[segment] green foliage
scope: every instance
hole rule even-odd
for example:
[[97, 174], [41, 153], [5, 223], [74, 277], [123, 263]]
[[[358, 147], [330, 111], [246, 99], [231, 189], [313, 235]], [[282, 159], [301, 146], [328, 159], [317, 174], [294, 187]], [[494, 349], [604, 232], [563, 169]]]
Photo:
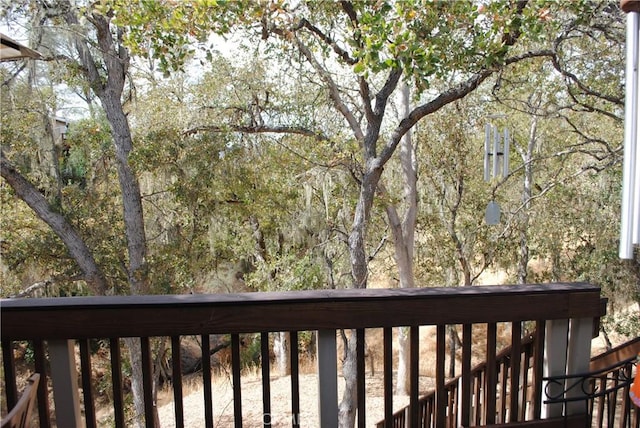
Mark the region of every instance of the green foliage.
[[253, 335], [245, 335], [240, 339], [244, 345], [241, 349], [240, 360], [241, 360], [240, 364], [242, 368], [252, 368], [256, 367], [260, 365], [261, 351], [261, 338], [259, 334], [255, 334]]
[[211, 60], [214, 46], [208, 41], [211, 33], [225, 35], [244, 28], [253, 36], [258, 36], [275, 46], [280, 44], [277, 38], [269, 40], [269, 33], [276, 33], [284, 40], [293, 40], [294, 36], [304, 37], [305, 22], [315, 26], [314, 34], [305, 39], [328, 56], [333, 41], [341, 41], [339, 60], [351, 66], [356, 73], [366, 75], [400, 67], [415, 82], [418, 92], [429, 89], [431, 77], [443, 78], [456, 71], [477, 72], [482, 68], [499, 66], [504, 60], [507, 45], [520, 36], [535, 40], [559, 25], [558, 17], [563, 6], [558, 2], [530, 2], [522, 11], [510, 1], [494, 1], [480, 4], [470, 1], [415, 0], [398, 2], [376, 1], [355, 2], [342, 5], [329, 2], [307, 2], [291, 5], [284, 1], [258, 2], [233, 1], [193, 2], [167, 2], [150, 0], [135, 4], [114, 0], [103, 0], [97, 8], [114, 10], [116, 24], [127, 29], [126, 41], [134, 54], [151, 57], [159, 61], [160, 70], [181, 70], [186, 62], [194, 53], [193, 47], [198, 44], [205, 49], [207, 59]]
[[[419, 103], [477, 71], [503, 67], [512, 38], [521, 37], [509, 56], [558, 44], [558, 61], [568, 73], [563, 77], [544, 59], [509, 65], [474, 96], [419, 123], [420, 210], [416, 266], [423, 283], [441, 285], [460, 272], [460, 257], [467, 258], [474, 276], [489, 262], [514, 276], [521, 228], [526, 228], [531, 255], [544, 266], [536, 280], [588, 280], [602, 285], [608, 297], [635, 298], [633, 269], [620, 263], [615, 256], [619, 174], [611, 170], [621, 130], [619, 120], [622, 56], [619, 40], [620, 14], [603, 2], [530, 1], [520, 12], [513, 1], [448, 1], [354, 2], [351, 16], [340, 2], [193, 2], [104, 0], [88, 6], [83, 12], [112, 13], [134, 55], [152, 58], [171, 78], [147, 78], [140, 61], [132, 69], [132, 99], [126, 104], [135, 147], [129, 158], [143, 188], [150, 280], [156, 293], [182, 292], [202, 286], [215, 271], [240, 266], [237, 277], [256, 289], [292, 290], [344, 285], [349, 279], [349, 260], [345, 238], [350, 230], [361, 171], [362, 148], [326, 96], [327, 90], [291, 50], [299, 40], [323, 61], [357, 120], [364, 124], [365, 111], [355, 97], [364, 78], [374, 92], [391, 69], [402, 68]], [[115, 293], [126, 293], [126, 254], [110, 128], [102, 116], [73, 122], [67, 136], [67, 151], [60, 156], [61, 183], [54, 183], [34, 161], [33, 147], [40, 141], [34, 124], [42, 123], [42, 109], [54, 111], [59, 102], [53, 88], [42, 88], [37, 101], [26, 82], [17, 80], [2, 101], [1, 147], [22, 172], [48, 194], [60, 189], [59, 209], [87, 240]], [[40, 223], [3, 182], [0, 193], [4, 213], [0, 220], [3, 260], [16, 283], [27, 284], [46, 275], [70, 281], [80, 273], [59, 240]], [[539, 144], [534, 161], [536, 184], [549, 191], [534, 194], [528, 225], [517, 215], [522, 212], [522, 161], [513, 147], [513, 174], [502, 184], [482, 182], [480, 173], [483, 117], [505, 111], [517, 142], [524, 147], [532, 116], [540, 116]], [[385, 170], [390, 190], [388, 199], [374, 203], [366, 248], [372, 253], [387, 234], [383, 211], [385, 203], [399, 201], [403, 182], [394, 159]], [[251, 57], [225, 58], [215, 53], [211, 33], [246, 37]], [[81, 70], [71, 61], [46, 78], [86, 89]], [[489, 228], [481, 221], [487, 202], [494, 196], [503, 208], [504, 227]], [[179, 74], [199, 47], [205, 49], [209, 62], [195, 75]], [[291, 133], [248, 133], [259, 126], [311, 130], [317, 138]], [[384, 139], [395, 124], [389, 116], [381, 126]], [[592, 169], [595, 174], [574, 173]]]
[[201, 0], [193, 2], [150, 0], [134, 3], [124, 0], [102, 0], [91, 5], [93, 9], [103, 14], [114, 13], [114, 24], [128, 29], [125, 39], [134, 55], [152, 58], [159, 61], [159, 68], [165, 72], [182, 70], [185, 63], [195, 52], [193, 46], [199, 44], [211, 55], [212, 51], [208, 39], [211, 33], [226, 34], [234, 23], [253, 2], [242, 0]]

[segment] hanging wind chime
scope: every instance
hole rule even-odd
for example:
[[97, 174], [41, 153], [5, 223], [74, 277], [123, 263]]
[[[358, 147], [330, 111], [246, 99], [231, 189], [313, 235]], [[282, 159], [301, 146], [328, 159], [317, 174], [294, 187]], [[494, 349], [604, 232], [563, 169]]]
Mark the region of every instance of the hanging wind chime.
[[[487, 123], [485, 127], [484, 171], [484, 179], [487, 183], [493, 179], [502, 179], [509, 175], [509, 157], [510, 139], [509, 130], [505, 127], [501, 133], [497, 126]], [[487, 206], [485, 214], [485, 222], [489, 225], [495, 225], [500, 222], [501, 212], [499, 204], [493, 198]]]
[[640, 38], [640, 0], [622, 0], [620, 4], [623, 11], [627, 13], [626, 36], [626, 76], [624, 154], [620, 243], [619, 257], [623, 259], [634, 259], [634, 246], [640, 245], [640, 149], [638, 145], [638, 123], [640, 122], [639, 99], [640, 74], [639, 76]]

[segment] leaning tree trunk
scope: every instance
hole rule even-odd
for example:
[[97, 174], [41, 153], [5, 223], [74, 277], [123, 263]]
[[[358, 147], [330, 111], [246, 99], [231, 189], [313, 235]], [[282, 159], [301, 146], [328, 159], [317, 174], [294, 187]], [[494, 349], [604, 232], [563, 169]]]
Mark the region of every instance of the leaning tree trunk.
[[[400, 282], [400, 288], [415, 288], [415, 276], [413, 270], [413, 264], [416, 220], [417, 216], [417, 168], [415, 150], [409, 129], [400, 141], [399, 150], [400, 159], [404, 180], [403, 196], [405, 208], [405, 215], [402, 221], [393, 205], [387, 205], [387, 214], [394, 239], [395, 249], [395, 256]], [[396, 394], [408, 395], [410, 390], [410, 354], [409, 327], [398, 327], [398, 360]], [[402, 83], [400, 94], [400, 117], [407, 117], [410, 113], [410, 91], [407, 83]]]
[[0, 153], [1, 162], [0, 167], [0, 174], [14, 190], [20, 199], [30, 207], [41, 220], [45, 222], [62, 241], [82, 271], [83, 277], [91, 291], [97, 295], [105, 295], [107, 288], [106, 281], [91, 252], [78, 232], [66, 218], [54, 210], [40, 191], [21, 175], [9, 161], [5, 158], [4, 153]]
[[[131, 294], [148, 294], [146, 263], [146, 243], [141, 194], [137, 178], [129, 162], [129, 155], [133, 148], [131, 132], [128, 121], [123, 109], [121, 100], [130, 61], [129, 53], [122, 43], [123, 31], [112, 24], [109, 17], [90, 10], [84, 17], [95, 27], [97, 47], [101, 57], [97, 59], [93, 54], [84, 35], [75, 34], [74, 41], [83, 73], [89, 85], [100, 101], [111, 129], [123, 206], [123, 217], [127, 242], [128, 265], [127, 267], [128, 281]], [[135, 417], [136, 425], [142, 427], [144, 418], [143, 386], [140, 349], [135, 340], [125, 341], [131, 357], [132, 373], [132, 386], [136, 413]], [[69, 25], [79, 27], [79, 20], [75, 10], [68, 2], [65, 17]], [[99, 69], [106, 68], [106, 78]]]

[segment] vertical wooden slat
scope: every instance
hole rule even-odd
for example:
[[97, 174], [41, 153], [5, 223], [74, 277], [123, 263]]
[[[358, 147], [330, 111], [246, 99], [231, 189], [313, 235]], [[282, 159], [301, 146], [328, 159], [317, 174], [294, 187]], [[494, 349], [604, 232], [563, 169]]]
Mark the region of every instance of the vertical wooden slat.
[[419, 404], [419, 380], [420, 376], [419, 369], [419, 326], [415, 325], [410, 327], [410, 405], [409, 426], [414, 427], [419, 427], [419, 415], [420, 411]]
[[384, 388], [384, 408], [385, 428], [393, 428], [393, 371], [392, 338], [392, 328], [386, 326], [383, 330], [383, 342]]
[[145, 424], [147, 428], [155, 428], [153, 392], [153, 365], [149, 337], [141, 337], [140, 340], [143, 383], [144, 404], [145, 410]]
[[533, 379], [533, 402], [534, 402], [532, 419], [537, 420], [541, 418], [542, 400], [542, 382], [544, 362], [545, 325], [545, 320], [538, 320], [536, 323], [536, 327], [534, 345]]
[[241, 371], [240, 348], [240, 339], [239, 334], [231, 334], [231, 348], [232, 370], [233, 390], [234, 412], [234, 424], [235, 428], [242, 428], [242, 410], [241, 387]]
[[471, 420], [471, 369], [471, 352], [472, 330], [472, 324], [464, 324], [463, 327], [462, 352], [462, 395], [461, 399], [462, 411], [460, 423], [462, 427], [469, 427]]
[[[621, 410], [619, 420], [620, 427], [624, 427], [631, 426], [630, 421], [630, 410], [631, 402], [629, 392], [631, 385], [627, 384], [622, 390], [622, 397]], [[630, 365], [622, 367], [623, 377], [625, 379], [632, 379], [631, 366]]]
[[[316, 353], [317, 369], [318, 391], [318, 410], [319, 418], [318, 422], [319, 426], [330, 428], [337, 428], [338, 418], [338, 406], [337, 351], [336, 330], [332, 329], [319, 330], [315, 333], [317, 349]], [[354, 336], [351, 340], [358, 340], [353, 331]]]
[[356, 344], [357, 384], [356, 386], [357, 390], [357, 412], [358, 428], [365, 428], [366, 421], [365, 380], [366, 375], [365, 356], [365, 329], [358, 329], [356, 332]]
[[435, 420], [435, 427], [443, 427], [445, 426], [447, 403], [445, 387], [445, 325], [439, 324], [436, 329], [437, 333], [436, 356], [436, 397]]
[[89, 428], [96, 428], [96, 418], [94, 401], [92, 391], [92, 385], [91, 356], [89, 343], [89, 339], [79, 340], [82, 383], [86, 426]]
[[452, 382], [448, 390], [448, 400], [447, 415], [446, 426], [450, 428], [457, 428], [457, 408], [458, 386], [458, 382]]
[[521, 322], [516, 321], [511, 323], [512, 334], [511, 341], [511, 358], [510, 370], [511, 374], [510, 381], [510, 401], [509, 408], [510, 422], [514, 422], [518, 421], [519, 410], [520, 382], [520, 370], [521, 366], [520, 362], [521, 358]]
[[520, 405], [520, 413], [519, 420], [523, 421], [527, 420], [527, 412], [528, 404], [530, 399], [530, 395], [531, 385], [529, 381], [529, 370], [531, 367], [531, 361], [533, 353], [533, 343], [529, 342], [524, 347], [522, 351], [523, 359], [522, 369], [521, 371], [522, 375], [521, 380], [522, 378], [522, 401]]
[[270, 427], [272, 426], [271, 419], [271, 404], [270, 381], [270, 361], [269, 338], [268, 332], [261, 332], [261, 362], [262, 384], [263, 412], [263, 422], [264, 428]]
[[434, 413], [434, 400], [433, 395], [430, 395], [428, 399], [425, 403], [423, 407], [423, 411], [422, 420], [424, 421], [422, 427], [429, 427], [433, 426], [434, 418], [433, 419]]
[[1, 341], [3, 362], [5, 386], [5, 390], [7, 409], [10, 409], [14, 407], [18, 400], [18, 394], [16, 382], [16, 377], [15, 362], [13, 350], [13, 341], [11, 340]]
[[53, 390], [55, 416], [56, 424], [62, 427], [75, 427], [80, 425], [81, 421], [80, 397], [78, 383], [79, 378], [76, 363], [76, 340], [66, 339], [47, 340], [47, 353]]
[[125, 425], [124, 420], [124, 406], [122, 380], [122, 362], [120, 346], [120, 342], [118, 338], [109, 338], [110, 346], [111, 371], [112, 379], [112, 388], [114, 412], [114, 420], [116, 428], [124, 428]]
[[473, 424], [477, 426], [481, 425], [482, 419], [482, 409], [486, 406], [486, 402], [483, 397], [483, 391], [484, 379], [486, 372], [482, 371], [479, 371], [476, 376], [474, 382], [474, 403]]
[[509, 383], [509, 368], [507, 360], [502, 359], [500, 363], [501, 370], [500, 371], [500, 387], [501, 391], [500, 400], [500, 413], [499, 422], [503, 424], [507, 423], [508, 396], [507, 392]]
[[292, 401], [291, 405], [292, 415], [292, 426], [295, 428], [300, 426], [300, 400], [299, 377], [299, 366], [298, 343], [298, 332], [293, 330], [290, 334], [290, 343], [291, 375], [291, 393]]
[[606, 426], [613, 427], [616, 419], [616, 407], [618, 395], [618, 388], [620, 376], [620, 369], [617, 369], [611, 372], [612, 386], [613, 386], [612, 390], [608, 396], [609, 400], [608, 419], [608, 425]]
[[[497, 323], [487, 323], [486, 355], [485, 398], [485, 405], [486, 411], [484, 420], [485, 424], [495, 424], [496, 420], [497, 378], [496, 347], [497, 343]], [[500, 393], [504, 394], [504, 390]]]
[[205, 423], [206, 428], [213, 428], [213, 409], [212, 388], [211, 377], [210, 336], [204, 333], [201, 337], [202, 359], [203, 396], [204, 401]]
[[41, 339], [33, 341], [35, 371], [41, 375], [38, 387], [38, 407], [40, 427], [44, 428], [51, 426], [51, 415], [49, 398], [48, 393], [48, 387], [47, 360], [44, 343]]
[[173, 390], [174, 404], [174, 408], [176, 428], [184, 428], [184, 413], [183, 394], [182, 375], [181, 352], [181, 345], [180, 336], [171, 336], [171, 343], [172, 367], [172, 378], [171, 378]]
[[[606, 398], [606, 394], [597, 399], [598, 401], [597, 407], [598, 407], [597, 415], [596, 427], [600, 428], [603, 426], [604, 418], [604, 409]], [[598, 381], [599, 384], [598, 389], [600, 391], [606, 391], [606, 377], [601, 377]]]

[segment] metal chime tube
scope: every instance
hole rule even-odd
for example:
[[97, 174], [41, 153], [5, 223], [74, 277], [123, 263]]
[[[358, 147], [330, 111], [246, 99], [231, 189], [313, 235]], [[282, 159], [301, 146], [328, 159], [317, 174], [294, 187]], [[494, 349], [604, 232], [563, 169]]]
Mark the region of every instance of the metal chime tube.
[[500, 174], [499, 167], [500, 167], [499, 163], [500, 141], [500, 134], [497, 127], [493, 126], [494, 141], [493, 154], [493, 177], [495, 178], [499, 177], [499, 172]]
[[638, 71], [640, 51], [640, 8], [636, 2], [622, 0], [621, 7], [628, 13], [627, 18], [626, 47], [626, 77], [625, 112], [625, 132], [624, 155], [621, 223], [619, 256], [623, 259], [632, 259], [634, 254], [633, 248], [640, 243], [640, 153], [638, 149], [638, 123], [640, 112], [638, 111], [639, 81], [640, 77]]
[[486, 182], [490, 181], [490, 161], [489, 161], [491, 141], [491, 125], [487, 124], [485, 126], [485, 136], [484, 159], [484, 179]]
[[505, 178], [509, 175], [509, 163], [510, 137], [508, 128], [505, 127], [504, 132], [503, 155], [503, 169], [502, 173]]

